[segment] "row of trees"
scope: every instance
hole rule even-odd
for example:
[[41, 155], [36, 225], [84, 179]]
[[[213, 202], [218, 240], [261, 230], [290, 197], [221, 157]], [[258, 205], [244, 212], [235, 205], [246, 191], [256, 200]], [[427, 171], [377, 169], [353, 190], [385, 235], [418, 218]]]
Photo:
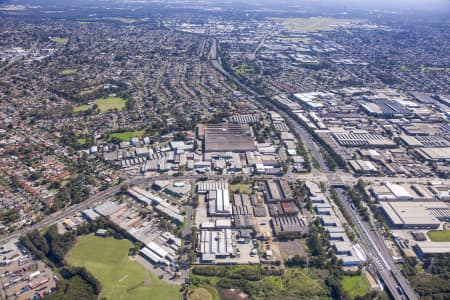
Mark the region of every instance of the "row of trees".
[[76, 204], [85, 201], [89, 197], [90, 193], [90, 189], [86, 185], [87, 181], [86, 176], [78, 175], [77, 177], [70, 179], [68, 183], [61, 187], [55, 196], [54, 200], [54, 204], [49, 208], [50, 212], [53, 212], [64, 207], [69, 204]]
[[358, 210], [359, 213], [362, 217], [364, 221], [369, 221], [369, 213], [367, 208], [364, 204], [363, 198], [357, 189], [352, 188], [348, 187], [347, 190], [351, 198], [353, 203]]
[[448, 295], [450, 294], [450, 254], [438, 254], [423, 259], [423, 268], [429, 270], [430, 274], [424, 273], [419, 265], [419, 261], [413, 257], [405, 257], [402, 269], [403, 274], [410, 280], [418, 294], [424, 299], [448, 299]]
[[72, 232], [67, 232], [61, 235], [58, 232], [57, 226], [53, 225], [42, 235], [37, 229], [20, 238], [21, 243], [35, 255], [40, 259], [43, 259], [49, 261], [54, 265], [58, 267], [63, 265], [64, 257], [65, 255], [74, 244], [76, 240], [76, 234]]

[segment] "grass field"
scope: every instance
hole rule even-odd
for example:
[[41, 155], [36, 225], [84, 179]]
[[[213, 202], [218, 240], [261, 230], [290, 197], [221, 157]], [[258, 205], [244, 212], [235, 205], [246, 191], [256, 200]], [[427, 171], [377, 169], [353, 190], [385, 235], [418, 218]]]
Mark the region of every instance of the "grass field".
[[315, 17], [311, 18], [275, 18], [274, 20], [279, 22], [283, 24], [284, 28], [288, 31], [295, 32], [306, 32], [304, 33], [310, 32], [329, 31], [333, 30], [338, 26], [346, 25], [350, 24], [353, 20], [347, 19], [327, 18], [321, 17]]
[[357, 296], [362, 296], [370, 292], [370, 288], [368, 284], [368, 282], [364, 275], [360, 275], [362, 276], [344, 276], [342, 283], [343, 285], [344, 290], [349, 294], [352, 299], [356, 297]]
[[213, 300], [213, 296], [212, 295], [206, 288], [201, 287], [199, 288], [193, 289], [193, 290], [189, 292], [188, 297], [189, 300]]
[[435, 230], [427, 232], [427, 234], [431, 241], [436, 242], [450, 242], [450, 230]]
[[450, 68], [444, 67], [437, 67], [425, 66], [421, 66], [421, 71], [450, 71]]
[[[96, 100], [96, 104], [97, 104], [101, 112], [105, 112], [109, 110], [114, 109], [122, 110], [125, 106], [126, 101], [122, 98], [118, 97], [110, 97], [106, 98], [101, 98]], [[75, 113], [76, 112], [80, 111], [84, 111], [92, 107], [92, 105], [79, 105], [74, 108]]]
[[97, 100], [96, 102], [102, 112], [108, 111], [108, 110], [117, 108], [119, 111], [123, 109], [125, 106], [126, 101], [122, 98], [118, 97], [110, 97], [106, 98], [102, 98]]
[[441, 67], [423, 66], [423, 65], [418, 67], [416, 66], [411, 66], [401, 65], [400, 68], [400, 70], [406, 71], [411, 70], [419, 70], [423, 72], [446, 72], [450, 71], [450, 68], [445, 67]]
[[230, 183], [229, 188], [232, 193], [237, 191], [238, 189], [240, 193], [252, 194], [252, 188], [251, 184], [231, 184]]
[[144, 135], [145, 131], [144, 130], [140, 130], [138, 131], [130, 131], [124, 132], [112, 133], [109, 135], [111, 138], [114, 137], [126, 142], [130, 141], [133, 137], [137, 137], [140, 138]]
[[77, 70], [75, 69], [64, 69], [66, 70], [62, 70], [60, 73], [63, 75], [68, 75], [77, 73]]
[[74, 106], [74, 111], [76, 112], [85, 111], [91, 108], [93, 106], [91, 105], [88, 104], [84, 105], [79, 105], [75, 107]]
[[242, 64], [237, 68], [237, 72], [240, 74], [246, 74], [250, 73], [250, 74], [255, 72], [255, 70], [250, 66], [246, 64]]
[[170, 285], [160, 280], [152, 273], [139, 264], [128, 257], [128, 251], [133, 246], [131, 242], [127, 240], [117, 240], [113, 238], [103, 238], [90, 235], [78, 237], [76, 245], [67, 256], [68, 263], [75, 266], [83, 266], [97, 278], [102, 284], [102, 291], [101, 296], [111, 300], [128, 299], [126, 300], [153, 299], [163, 299], [174, 300], [180, 298], [179, 290], [180, 286], [176, 285]]
[[66, 44], [68, 42], [68, 38], [56, 37], [52, 37], [51, 40], [56, 43], [59, 44]]

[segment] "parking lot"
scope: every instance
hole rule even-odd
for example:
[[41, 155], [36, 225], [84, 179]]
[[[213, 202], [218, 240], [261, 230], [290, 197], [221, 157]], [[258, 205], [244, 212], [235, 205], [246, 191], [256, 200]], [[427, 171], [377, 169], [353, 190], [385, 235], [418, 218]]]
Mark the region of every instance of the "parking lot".
[[1, 299], [29, 299], [34, 297], [37, 293], [42, 297], [43, 294], [56, 287], [55, 279], [51, 270], [42, 261], [33, 260], [28, 250], [21, 246], [16, 239], [0, 246], [0, 283], [2, 287], [0, 294]]

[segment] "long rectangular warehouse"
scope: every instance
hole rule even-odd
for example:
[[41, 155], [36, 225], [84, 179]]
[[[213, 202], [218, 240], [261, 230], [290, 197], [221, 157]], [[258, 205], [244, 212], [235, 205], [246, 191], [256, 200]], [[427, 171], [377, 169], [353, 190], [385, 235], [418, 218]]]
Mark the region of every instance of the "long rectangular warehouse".
[[444, 209], [449, 207], [446, 203], [437, 201], [423, 202], [415, 202], [395, 201], [397, 202], [389, 201], [381, 201], [380, 203], [384, 214], [391, 227], [403, 229], [434, 229], [439, 227], [441, 223], [433, 214], [433, 211], [440, 208]]
[[240, 124], [224, 123], [222, 124], [207, 124], [204, 130], [205, 134], [205, 139], [204, 143], [205, 147], [205, 152], [244, 152], [257, 150], [253, 140], [250, 128], [247, 124]]

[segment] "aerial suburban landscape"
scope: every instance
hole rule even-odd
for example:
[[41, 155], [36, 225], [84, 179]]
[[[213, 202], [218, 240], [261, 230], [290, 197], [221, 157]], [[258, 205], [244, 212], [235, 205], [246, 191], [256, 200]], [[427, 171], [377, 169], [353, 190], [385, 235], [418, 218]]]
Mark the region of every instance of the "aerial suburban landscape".
[[450, 299], [450, 3], [445, 0], [359, 1], [355, 0], [319, 1], [112, 0], [108, 1], [80, 0], [0, 0], [0, 299], [216, 300], [279, 299]]

